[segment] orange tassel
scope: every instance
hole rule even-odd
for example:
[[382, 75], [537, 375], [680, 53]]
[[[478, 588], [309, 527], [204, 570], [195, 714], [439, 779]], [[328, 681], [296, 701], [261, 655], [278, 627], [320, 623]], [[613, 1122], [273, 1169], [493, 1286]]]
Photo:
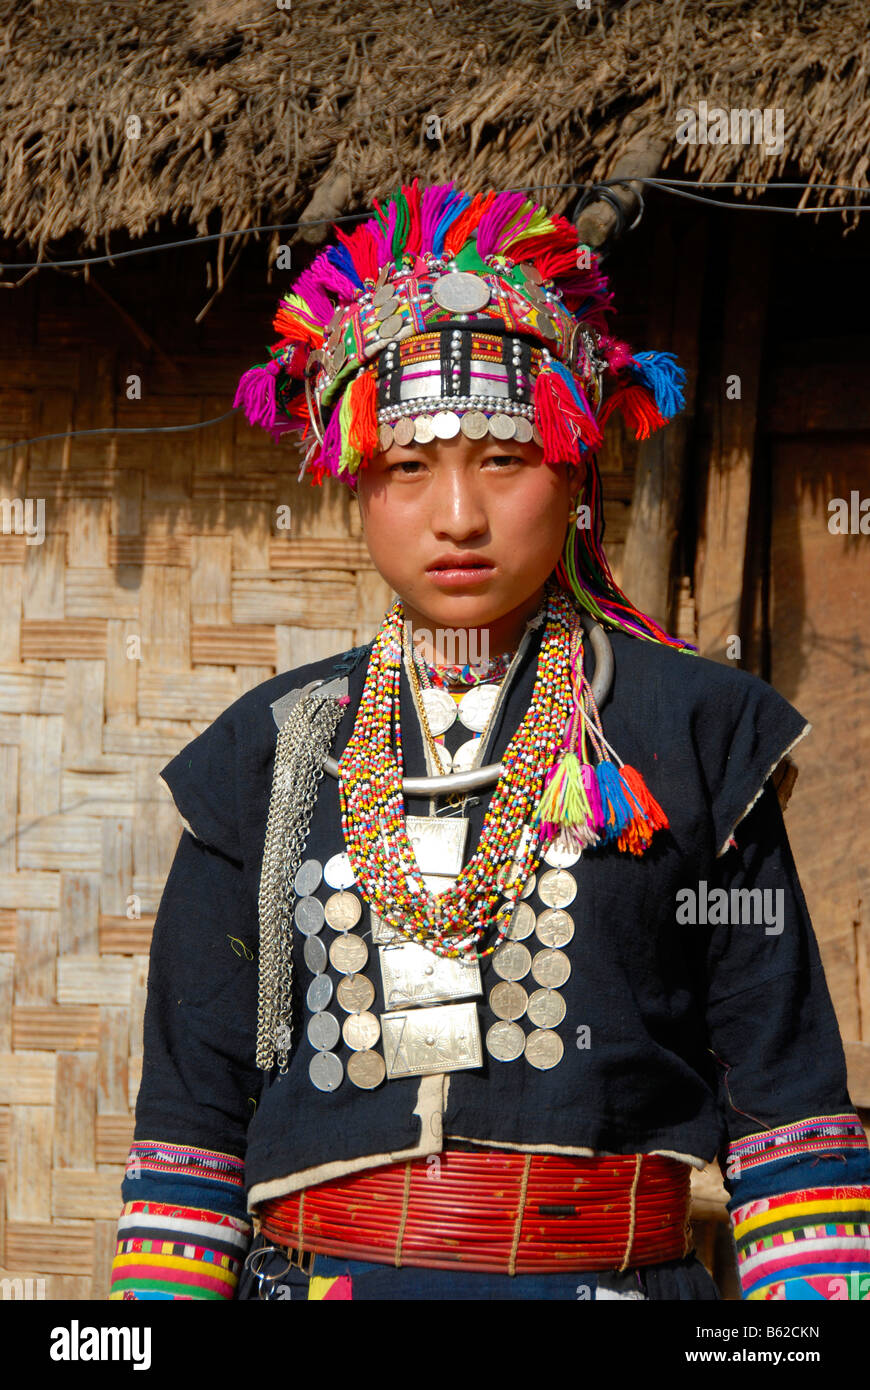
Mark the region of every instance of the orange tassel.
[[363, 458], [371, 458], [380, 450], [377, 422], [377, 387], [374, 375], [371, 371], [367, 370], [356, 378], [349, 389], [352, 415], [349, 437], [351, 446], [359, 451]]

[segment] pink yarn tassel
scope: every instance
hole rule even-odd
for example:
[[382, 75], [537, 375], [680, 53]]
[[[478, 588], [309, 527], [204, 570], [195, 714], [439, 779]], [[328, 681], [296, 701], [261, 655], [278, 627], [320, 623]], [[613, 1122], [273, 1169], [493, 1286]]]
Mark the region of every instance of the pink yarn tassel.
[[258, 365], [247, 370], [240, 379], [233, 404], [234, 409], [242, 407], [249, 423], [271, 430], [275, 425], [277, 417], [277, 402], [275, 392], [276, 378], [282, 367], [282, 363], [274, 359], [264, 365]]

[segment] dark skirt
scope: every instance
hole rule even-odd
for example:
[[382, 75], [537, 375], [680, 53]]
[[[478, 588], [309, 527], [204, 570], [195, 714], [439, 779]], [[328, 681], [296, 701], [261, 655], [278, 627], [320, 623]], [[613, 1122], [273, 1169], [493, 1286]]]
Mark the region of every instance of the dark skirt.
[[346, 1300], [457, 1300], [580, 1301], [626, 1299], [712, 1301], [720, 1299], [716, 1285], [696, 1255], [618, 1273], [566, 1272], [539, 1274], [504, 1275], [355, 1262], [340, 1258], [317, 1255], [306, 1257], [306, 1271], [288, 1263], [286, 1255], [261, 1234], [255, 1237], [238, 1284], [238, 1299]]

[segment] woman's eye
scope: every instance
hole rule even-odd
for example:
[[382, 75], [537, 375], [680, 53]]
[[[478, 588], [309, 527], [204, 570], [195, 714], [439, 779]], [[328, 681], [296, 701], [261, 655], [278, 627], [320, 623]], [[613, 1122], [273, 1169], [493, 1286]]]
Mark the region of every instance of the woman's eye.
[[516, 456], [506, 456], [491, 456], [484, 461], [489, 463], [502, 464], [523, 463], [522, 459]]
[[423, 466], [421, 460], [408, 459], [404, 459], [390, 466], [388, 471], [393, 472], [397, 470], [408, 471], [411, 475]]

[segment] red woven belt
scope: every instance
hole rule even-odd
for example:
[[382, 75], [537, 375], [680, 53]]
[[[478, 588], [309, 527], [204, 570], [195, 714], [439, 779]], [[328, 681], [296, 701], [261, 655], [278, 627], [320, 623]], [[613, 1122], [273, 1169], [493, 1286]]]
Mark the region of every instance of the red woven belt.
[[445, 1151], [439, 1155], [386, 1166], [320, 1184], [263, 1203], [259, 1209], [260, 1229], [270, 1241], [299, 1253], [315, 1253], [368, 1262], [510, 1274], [621, 1269], [679, 1258], [691, 1250], [690, 1169], [686, 1164], [658, 1155], [632, 1155], [603, 1158], [573, 1158], [544, 1154]]

